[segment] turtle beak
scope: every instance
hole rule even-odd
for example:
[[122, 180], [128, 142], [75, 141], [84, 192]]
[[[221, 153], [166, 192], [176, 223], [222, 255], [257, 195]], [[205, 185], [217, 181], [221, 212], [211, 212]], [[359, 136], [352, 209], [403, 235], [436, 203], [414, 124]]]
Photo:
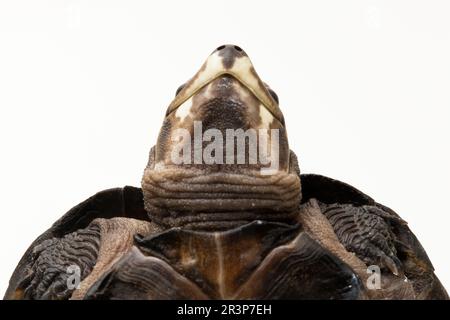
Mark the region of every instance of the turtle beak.
[[257, 74], [247, 54], [239, 47], [235, 45], [222, 45], [217, 48], [207, 59], [200, 69], [178, 94], [169, 106], [166, 115], [168, 115], [174, 111], [186, 101], [192, 97], [200, 90], [218, 78], [227, 75], [231, 76], [237, 80], [252, 93], [271, 114], [275, 118], [282, 124], [284, 124], [284, 119], [282, 113], [279, 108], [278, 104], [271, 95], [266, 87]]

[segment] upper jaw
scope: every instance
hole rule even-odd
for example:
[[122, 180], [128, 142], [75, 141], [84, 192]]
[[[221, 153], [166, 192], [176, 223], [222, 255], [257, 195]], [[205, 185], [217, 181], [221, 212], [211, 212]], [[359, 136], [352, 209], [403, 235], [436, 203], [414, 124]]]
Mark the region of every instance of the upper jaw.
[[227, 75], [234, 77], [256, 97], [261, 103], [280, 123], [284, 124], [284, 119], [277, 103], [270, 94], [268, 90], [257, 74], [248, 56], [241, 48], [234, 45], [225, 45], [217, 48], [208, 58], [200, 69], [191, 80], [188, 81], [184, 87], [170, 104], [167, 111], [167, 116], [186, 101], [193, 96], [204, 87], [218, 78], [222, 76]]

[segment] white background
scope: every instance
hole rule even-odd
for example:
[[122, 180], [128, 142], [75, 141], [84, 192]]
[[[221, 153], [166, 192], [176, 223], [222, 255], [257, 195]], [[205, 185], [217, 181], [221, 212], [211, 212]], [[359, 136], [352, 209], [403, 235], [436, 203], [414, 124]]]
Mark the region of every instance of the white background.
[[443, 284], [450, 288], [449, 226], [450, 222], [448, 205], [450, 172], [449, 138], [450, 134], [450, 3], [446, 1], [257, 1], [29, 1], [0, 1], [0, 136], [1, 142], [0, 295], [5, 291], [11, 273], [29, 244], [67, 210], [96, 192], [105, 188], [128, 185], [139, 186], [149, 149], [154, 143], [166, 109], [178, 86], [193, 75], [213, 49], [224, 43], [238, 44], [248, 53], [261, 77], [278, 93], [287, 124], [291, 147], [299, 157], [302, 172], [321, 173], [353, 184], [380, 202], [393, 208], [406, 220], [427, 251]]

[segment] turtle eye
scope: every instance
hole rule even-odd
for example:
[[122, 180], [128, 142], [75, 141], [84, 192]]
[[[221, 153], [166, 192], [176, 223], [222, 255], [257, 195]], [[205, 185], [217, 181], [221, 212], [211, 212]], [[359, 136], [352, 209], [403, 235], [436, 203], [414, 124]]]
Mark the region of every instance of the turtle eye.
[[181, 84], [183, 85], [180, 85], [176, 91], [175, 97], [176, 96], [177, 96], [181, 90], [185, 87], [185, 84]]
[[278, 105], [279, 103], [279, 99], [277, 95], [272, 89], [268, 87], [269, 88], [267, 88], [269, 92], [272, 97], [276, 102]]

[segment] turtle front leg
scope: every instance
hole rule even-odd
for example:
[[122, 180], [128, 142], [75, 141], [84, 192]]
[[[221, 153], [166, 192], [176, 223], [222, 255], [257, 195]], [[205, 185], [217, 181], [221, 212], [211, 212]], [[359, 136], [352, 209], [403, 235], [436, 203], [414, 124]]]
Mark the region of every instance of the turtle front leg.
[[32, 249], [31, 258], [32, 263], [28, 265], [24, 279], [20, 282], [13, 297], [5, 297], [16, 299], [44, 299], [61, 300], [70, 298], [71, 294], [76, 288], [69, 285], [70, 279], [73, 272], [80, 282], [84, 278], [92, 271], [97, 260], [100, 244], [100, 227], [94, 224], [87, 227], [68, 234], [61, 238], [52, 238], [44, 241]]
[[[405, 280], [404, 276], [398, 276], [393, 274], [389, 271], [383, 271], [380, 276], [381, 287], [373, 287], [371, 281], [371, 277], [372, 273], [370, 268], [371, 258], [377, 259], [369, 254], [373, 254], [374, 250], [354, 252], [351, 245], [346, 241], [350, 241], [355, 238], [350, 237], [347, 232], [355, 231], [350, 227], [339, 229], [337, 227], [336, 221], [327, 217], [327, 206], [319, 202], [315, 199], [312, 199], [300, 207], [299, 219], [307, 233], [309, 234], [325, 248], [330, 251], [353, 269], [353, 270], [361, 279], [365, 287], [365, 296], [369, 299], [416, 299], [417, 297], [411, 282]], [[358, 245], [360, 242], [355, 241], [352, 245]], [[352, 220], [347, 219], [348, 224]], [[374, 245], [369, 243], [364, 245]], [[366, 238], [365, 241], [370, 241]]]
[[31, 253], [30, 261], [26, 267], [25, 275], [16, 288], [6, 299], [50, 299], [54, 300], [75, 299], [83, 299], [88, 289], [115, 263], [133, 247], [135, 234], [148, 235], [159, 230], [157, 226], [147, 221], [121, 217], [117, 218], [105, 219], [100, 218], [93, 221], [86, 227], [65, 235], [61, 238], [54, 237], [43, 241], [34, 247]]

